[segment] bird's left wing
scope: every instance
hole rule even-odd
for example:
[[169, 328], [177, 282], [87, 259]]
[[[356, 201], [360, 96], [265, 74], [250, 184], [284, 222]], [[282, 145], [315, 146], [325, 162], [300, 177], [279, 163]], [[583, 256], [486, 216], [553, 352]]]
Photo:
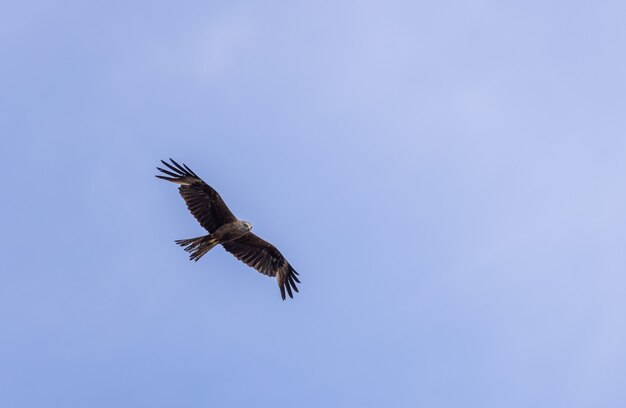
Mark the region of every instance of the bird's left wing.
[[276, 276], [283, 301], [286, 297], [285, 290], [291, 299], [293, 297], [292, 289], [299, 293], [296, 283], [300, 283], [296, 275], [298, 274], [281, 253], [271, 244], [251, 232], [239, 238], [222, 244], [225, 249], [247, 265], [268, 276]]
[[225, 203], [217, 191], [207, 184], [188, 167], [184, 163], [182, 166], [170, 158], [171, 164], [164, 161], [161, 161], [167, 169], [157, 167], [157, 169], [167, 176], [156, 175], [157, 178], [169, 181], [180, 185], [179, 192], [185, 201], [189, 210], [197, 220], [208, 232], [212, 233], [223, 225], [237, 220]]

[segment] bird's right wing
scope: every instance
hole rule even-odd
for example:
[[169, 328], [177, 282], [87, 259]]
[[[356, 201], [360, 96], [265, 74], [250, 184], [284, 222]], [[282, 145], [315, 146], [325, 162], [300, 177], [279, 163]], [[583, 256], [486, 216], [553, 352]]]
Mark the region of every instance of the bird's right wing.
[[156, 168], [167, 176], [160, 175], [156, 175], [157, 178], [163, 179], [180, 185], [179, 191], [191, 213], [196, 219], [210, 234], [223, 225], [232, 222], [237, 221], [237, 219], [228, 208], [219, 194], [199, 177], [186, 165], [180, 165], [171, 158], [171, 164], [161, 161], [169, 170], [158, 167]]
[[285, 290], [290, 297], [293, 298], [292, 288], [297, 292], [296, 282], [301, 283], [297, 277], [298, 274], [276, 247], [254, 234], [250, 232], [239, 238], [231, 241], [222, 243], [223, 247], [237, 258], [249, 266], [266, 275], [276, 277], [283, 301], [286, 297]]

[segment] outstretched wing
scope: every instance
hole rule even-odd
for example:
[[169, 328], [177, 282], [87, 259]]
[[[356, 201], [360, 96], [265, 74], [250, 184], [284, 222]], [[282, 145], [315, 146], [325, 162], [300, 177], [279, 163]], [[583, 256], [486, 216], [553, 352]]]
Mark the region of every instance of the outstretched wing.
[[262, 273], [269, 276], [276, 276], [283, 300], [286, 298], [285, 289], [290, 297], [293, 298], [292, 289], [299, 293], [295, 283], [300, 283], [296, 275], [298, 274], [279, 251], [271, 244], [265, 241], [252, 233], [249, 233], [235, 240], [222, 243], [224, 248], [238, 259]]
[[224, 202], [219, 194], [185, 165], [182, 166], [170, 158], [172, 165], [162, 160], [161, 161], [169, 170], [158, 167], [156, 168], [168, 176], [156, 175], [157, 178], [163, 179], [180, 185], [179, 191], [186, 203], [189, 210], [196, 219], [210, 234], [223, 225], [237, 220]]

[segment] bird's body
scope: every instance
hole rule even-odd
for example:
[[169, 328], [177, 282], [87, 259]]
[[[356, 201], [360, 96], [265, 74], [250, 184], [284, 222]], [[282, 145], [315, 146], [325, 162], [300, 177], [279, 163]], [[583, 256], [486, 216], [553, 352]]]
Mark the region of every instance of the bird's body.
[[285, 299], [285, 289], [289, 296], [293, 298], [292, 289], [298, 292], [295, 282], [301, 283], [296, 276], [298, 274], [277, 249], [251, 232], [252, 224], [248, 222], [237, 219], [228, 208], [218, 193], [185, 165], [181, 166], [170, 158], [172, 164], [161, 161], [168, 169], [156, 168], [168, 176], [157, 175], [157, 177], [180, 185], [179, 191], [191, 213], [210, 234], [194, 238], [174, 241], [188, 252], [191, 260], [197, 261], [216, 245], [220, 244], [238, 259], [262, 273], [269, 276], [276, 276], [283, 300]]
[[217, 244], [223, 244], [227, 242], [235, 240], [249, 233], [252, 228], [251, 224], [245, 221], [236, 220], [232, 222], [224, 224], [210, 234], [200, 237], [174, 241], [178, 244], [184, 247], [187, 252], [191, 252], [190, 258], [195, 261], [199, 260], [202, 256]]
[[244, 221], [239, 220], [232, 222], [228, 223], [221, 226], [215, 231], [209, 235], [213, 239], [220, 243], [222, 243], [230, 241], [235, 240], [250, 232], [251, 228], [251, 224]]

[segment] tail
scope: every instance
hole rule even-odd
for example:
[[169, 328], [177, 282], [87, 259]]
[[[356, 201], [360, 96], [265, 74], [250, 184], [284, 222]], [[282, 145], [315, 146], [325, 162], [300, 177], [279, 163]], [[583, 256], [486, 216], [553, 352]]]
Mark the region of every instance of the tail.
[[190, 253], [190, 260], [197, 261], [203, 256], [211, 249], [219, 243], [216, 239], [212, 238], [209, 234], [205, 236], [188, 239], [180, 240], [176, 240], [175, 243], [183, 247], [185, 251]]

